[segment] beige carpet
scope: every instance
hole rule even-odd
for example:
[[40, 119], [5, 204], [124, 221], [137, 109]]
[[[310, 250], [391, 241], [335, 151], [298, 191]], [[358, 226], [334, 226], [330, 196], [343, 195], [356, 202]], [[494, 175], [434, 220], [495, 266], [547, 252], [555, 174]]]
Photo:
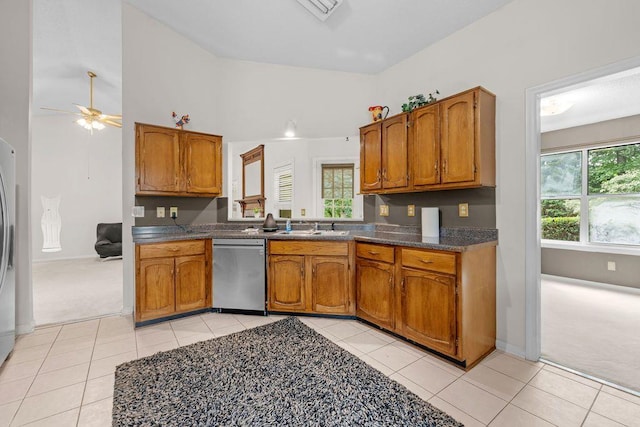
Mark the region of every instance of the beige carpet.
[[123, 283], [122, 258], [109, 258], [102, 260], [97, 257], [91, 258], [34, 263], [32, 267], [33, 281], [34, 313], [35, 321], [37, 326], [92, 318], [122, 312], [122, 291]]
[[640, 291], [622, 287], [600, 287], [577, 284], [569, 280], [545, 276], [542, 280], [541, 292], [542, 300], [542, 355], [545, 359], [575, 370], [622, 386], [640, 392]]

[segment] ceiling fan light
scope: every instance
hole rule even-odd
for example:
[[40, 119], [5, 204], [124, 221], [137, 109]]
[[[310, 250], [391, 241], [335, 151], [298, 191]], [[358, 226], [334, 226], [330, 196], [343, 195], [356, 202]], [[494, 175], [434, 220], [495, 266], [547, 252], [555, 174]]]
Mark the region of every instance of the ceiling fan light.
[[100, 130], [104, 129], [105, 127], [105, 125], [97, 121], [93, 121], [92, 124], [93, 129]]

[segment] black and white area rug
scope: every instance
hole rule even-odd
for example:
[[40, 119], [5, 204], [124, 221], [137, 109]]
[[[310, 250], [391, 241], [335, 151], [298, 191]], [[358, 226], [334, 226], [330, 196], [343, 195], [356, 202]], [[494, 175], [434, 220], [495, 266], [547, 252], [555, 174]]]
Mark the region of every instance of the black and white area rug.
[[113, 426], [445, 426], [463, 426], [452, 418], [305, 325], [293, 316], [274, 323], [147, 357], [120, 365], [116, 368], [113, 408]]

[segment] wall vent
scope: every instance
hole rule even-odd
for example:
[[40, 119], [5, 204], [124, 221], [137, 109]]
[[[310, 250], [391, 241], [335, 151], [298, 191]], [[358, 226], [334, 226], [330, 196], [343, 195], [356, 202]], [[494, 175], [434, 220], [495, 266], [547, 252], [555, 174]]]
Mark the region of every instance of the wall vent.
[[296, 0], [317, 18], [322, 21], [325, 21], [338, 7], [345, 0]]

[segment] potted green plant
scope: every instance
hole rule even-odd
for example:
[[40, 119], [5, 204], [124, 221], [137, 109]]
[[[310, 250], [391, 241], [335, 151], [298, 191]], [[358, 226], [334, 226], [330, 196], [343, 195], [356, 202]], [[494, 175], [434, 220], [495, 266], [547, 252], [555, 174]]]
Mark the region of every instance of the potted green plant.
[[254, 207], [256, 208], [253, 208], [254, 217], [257, 218], [259, 218], [261, 215], [261, 209], [258, 207]]
[[408, 97], [408, 102], [402, 105], [402, 112], [409, 112], [416, 108], [435, 102], [437, 99], [434, 95], [439, 95], [439, 91], [437, 89], [434, 93], [429, 93], [427, 98], [422, 94], [411, 96]]

